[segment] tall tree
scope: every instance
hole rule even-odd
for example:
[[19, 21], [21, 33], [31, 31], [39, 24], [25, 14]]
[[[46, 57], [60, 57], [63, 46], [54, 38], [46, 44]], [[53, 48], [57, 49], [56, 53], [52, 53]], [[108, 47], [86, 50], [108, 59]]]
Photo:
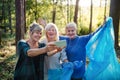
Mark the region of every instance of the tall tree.
[[92, 21], [93, 9], [93, 1], [91, 0], [91, 4], [90, 13], [90, 22], [89, 29], [89, 33], [91, 33], [92, 29]]
[[114, 30], [115, 38], [115, 46], [116, 48], [120, 45], [118, 45], [119, 43], [118, 39], [119, 35], [119, 26], [120, 12], [120, 0], [111, 0], [110, 7], [110, 14], [109, 14], [113, 19]]
[[25, 34], [27, 32], [26, 25], [26, 0], [24, 0], [24, 28]]
[[56, 2], [53, 0], [53, 13], [52, 18], [52, 22], [55, 23], [56, 12], [56, 8], [57, 2]]
[[25, 31], [24, 28], [25, 30], [25, 11], [24, 13], [25, 9], [24, 11], [25, 8], [24, 3], [25, 5], [25, 1], [23, 0], [15, 0], [16, 14], [16, 45], [17, 43], [20, 39], [24, 39], [24, 35]]
[[75, 10], [74, 17], [74, 22], [77, 24], [78, 13], [79, 1], [80, 0], [76, 0]]
[[37, 7], [37, 0], [35, 0], [35, 9], [34, 14], [36, 22], [37, 20], [37, 12], [38, 14]]

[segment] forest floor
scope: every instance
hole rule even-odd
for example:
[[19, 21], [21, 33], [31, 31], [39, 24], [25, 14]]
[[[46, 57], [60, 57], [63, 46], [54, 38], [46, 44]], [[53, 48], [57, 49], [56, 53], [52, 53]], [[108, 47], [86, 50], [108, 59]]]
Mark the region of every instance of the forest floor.
[[[16, 53], [15, 49], [16, 49], [15, 45], [10, 45], [13, 44], [13, 41], [6, 41], [4, 44], [4, 46], [0, 46], [0, 80], [13, 80], [13, 75], [15, 66], [17, 59]], [[117, 57], [119, 57], [118, 60], [119, 58], [119, 62], [120, 60], [120, 48], [116, 50], [117, 55], [118, 53]]]

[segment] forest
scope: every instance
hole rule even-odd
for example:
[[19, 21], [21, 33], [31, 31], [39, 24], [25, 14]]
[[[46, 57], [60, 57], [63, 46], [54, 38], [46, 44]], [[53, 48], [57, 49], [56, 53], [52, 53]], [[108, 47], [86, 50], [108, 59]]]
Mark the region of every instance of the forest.
[[[13, 80], [13, 76], [15, 64], [17, 60], [16, 53], [16, 48], [17, 42], [21, 39], [26, 39], [28, 36], [29, 25], [34, 22], [38, 22], [38, 21], [40, 18], [45, 20], [47, 23], [52, 22], [56, 24], [59, 30], [59, 32], [61, 35], [65, 35], [65, 30], [64, 30], [67, 23], [71, 22], [75, 22], [77, 24], [78, 28], [77, 34], [80, 35], [85, 35], [91, 33], [96, 30], [99, 26], [103, 25], [106, 18], [107, 17], [112, 17], [113, 21], [114, 30], [115, 40], [115, 48], [118, 59], [120, 62], [120, 0], [0, 0], [0, 80]], [[44, 38], [44, 33], [43, 36]]]

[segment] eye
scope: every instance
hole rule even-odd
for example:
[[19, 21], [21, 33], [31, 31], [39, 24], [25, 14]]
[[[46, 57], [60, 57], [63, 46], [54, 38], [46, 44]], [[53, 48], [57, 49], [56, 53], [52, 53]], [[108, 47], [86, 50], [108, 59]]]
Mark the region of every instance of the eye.
[[55, 32], [55, 29], [52, 29], [53, 32]]
[[38, 33], [41, 35], [42, 35], [42, 32]]
[[74, 32], [74, 30], [70, 30], [73, 32]]
[[70, 32], [70, 30], [67, 31]]
[[36, 34], [40, 34], [41, 36], [42, 32], [38, 31], [36, 31]]

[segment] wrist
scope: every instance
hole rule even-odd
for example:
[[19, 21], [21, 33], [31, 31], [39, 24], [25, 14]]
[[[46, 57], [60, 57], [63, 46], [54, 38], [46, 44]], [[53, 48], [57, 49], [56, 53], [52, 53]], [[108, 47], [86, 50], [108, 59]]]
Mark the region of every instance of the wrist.
[[45, 48], [45, 52], [49, 52], [48, 47], [47, 45]]

